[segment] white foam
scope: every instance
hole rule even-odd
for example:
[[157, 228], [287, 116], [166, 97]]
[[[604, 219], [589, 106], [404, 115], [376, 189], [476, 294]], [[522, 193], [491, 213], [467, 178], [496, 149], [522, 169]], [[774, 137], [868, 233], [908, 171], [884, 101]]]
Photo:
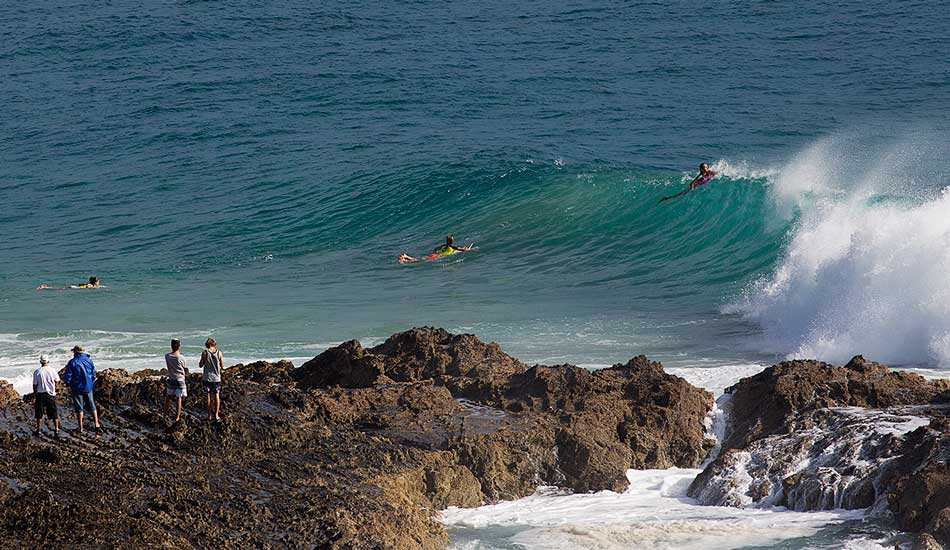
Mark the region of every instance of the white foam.
[[907, 414], [883, 414], [877, 410], [858, 407], [832, 407], [831, 410], [856, 418], [866, 420], [871, 425], [871, 429], [877, 434], [884, 435], [902, 436], [919, 428], [930, 424], [930, 418], [926, 417]]
[[[163, 356], [172, 337], [179, 337], [184, 344], [182, 351], [190, 361], [189, 368], [195, 368], [205, 338], [214, 331], [174, 333], [142, 333], [115, 331], [84, 330], [56, 333], [0, 334], [0, 380], [9, 381], [17, 392], [24, 394], [32, 391], [32, 373], [38, 366], [38, 359], [41, 354], [49, 354], [52, 365], [58, 368], [64, 366], [72, 356], [70, 348], [79, 343], [91, 354], [97, 369], [120, 368], [130, 371], [136, 371], [148, 368], [158, 369], [165, 368]], [[315, 352], [309, 355], [276, 356], [272, 350], [243, 349], [232, 352], [225, 348], [225, 358], [228, 365], [253, 361], [286, 359], [300, 365], [331, 344], [309, 346], [300, 346], [301, 351], [311, 349]], [[285, 344], [279, 347], [299, 348]]]
[[807, 149], [771, 180], [771, 193], [780, 215], [791, 209], [800, 214], [781, 262], [769, 276], [753, 284], [742, 298], [724, 308], [726, 313], [738, 313], [759, 324], [763, 329], [762, 347], [796, 358], [815, 358], [842, 363], [857, 353], [887, 363], [950, 365], [950, 285], [946, 274], [950, 272], [950, 191], [934, 192], [935, 181], [927, 181], [902, 150], [858, 151], [853, 142], [837, 136], [822, 141]]
[[669, 373], [681, 377], [691, 384], [706, 389], [717, 397], [723, 394], [725, 388], [733, 385], [743, 378], [749, 377], [759, 373], [769, 366], [759, 363], [741, 363], [737, 364], [729, 364], [713, 367], [675, 367], [664, 369]]
[[[698, 491], [692, 494], [702, 503], [719, 505], [771, 507], [780, 504], [799, 511], [819, 509], [867, 506], [866, 493], [869, 482], [877, 486], [875, 481], [893, 457], [887, 451], [895, 445], [895, 440], [929, 423], [929, 418], [911, 414], [915, 408], [887, 410], [866, 409], [855, 407], [833, 407], [790, 425], [787, 433], [775, 434], [753, 442], [740, 451], [733, 451], [706, 477]], [[795, 475], [804, 476], [790, 489], [785, 486], [785, 480]]]
[[710, 166], [711, 170], [716, 172], [721, 175], [733, 179], [759, 179], [768, 178], [779, 173], [778, 169], [766, 167], [764, 168], [751, 166], [748, 162], [742, 161], [733, 161], [721, 159]]
[[506, 540], [530, 549], [569, 548], [625, 549], [634, 548], [696, 548], [725, 549], [767, 544], [791, 538], [811, 535], [823, 526], [860, 517], [861, 512], [833, 511], [800, 513], [767, 509], [700, 506], [685, 496], [688, 486], [700, 469], [674, 469], [665, 470], [627, 471], [631, 486], [625, 493], [604, 492], [570, 495], [558, 493], [548, 488], [526, 498], [473, 509], [450, 508], [442, 513], [443, 522], [450, 528], [489, 530], [500, 527], [521, 526], [525, 528]]

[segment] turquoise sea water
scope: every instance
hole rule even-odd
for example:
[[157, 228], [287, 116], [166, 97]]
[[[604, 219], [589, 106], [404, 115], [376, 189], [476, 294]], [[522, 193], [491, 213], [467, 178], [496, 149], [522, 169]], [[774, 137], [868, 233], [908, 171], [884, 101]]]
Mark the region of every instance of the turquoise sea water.
[[[159, 366], [168, 337], [181, 336], [190, 352], [213, 334], [230, 359], [309, 358], [332, 343], [356, 337], [370, 343], [412, 326], [428, 324], [475, 333], [527, 361], [607, 365], [643, 353], [679, 368], [766, 364], [793, 354], [841, 360], [857, 352], [898, 364], [950, 364], [950, 299], [944, 274], [950, 268], [946, 160], [950, 151], [950, 14], [937, 2], [656, 2], [648, 4], [517, 2], [284, 3], [251, 5], [230, 1], [160, 1], [156, 2], [1, 4], [0, 28], [0, 374], [23, 388], [37, 354], [48, 351], [59, 361], [74, 343], [84, 343], [103, 366]], [[479, 250], [432, 263], [400, 266], [398, 253], [423, 254], [450, 233]], [[724, 175], [685, 197], [657, 205], [658, 198], [681, 190], [701, 161], [715, 163]], [[79, 283], [97, 274], [109, 288], [92, 291], [34, 291], [36, 285]]]

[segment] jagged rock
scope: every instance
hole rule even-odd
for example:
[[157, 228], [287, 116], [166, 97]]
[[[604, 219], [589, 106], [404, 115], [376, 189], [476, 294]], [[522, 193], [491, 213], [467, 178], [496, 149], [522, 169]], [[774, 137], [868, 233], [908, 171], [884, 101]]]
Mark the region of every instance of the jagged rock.
[[933, 536], [928, 533], [923, 533], [918, 536], [911, 550], [944, 550], [945, 547], [939, 543], [937, 541]]
[[[534, 367], [514, 377], [506, 390], [502, 405], [511, 410], [549, 411], [560, 415], [571, 430], [601, 443], [601, 453], [609, 449], [602, 444], [617, 442], [628, 448], [630, 452], [618, 453], [616, 448], [607, 454], [626, 461], [629, 467], [640, 468], [696, 467], [705, 458], [714, 442], [706, 437], [703, 421], [711, 406], [713, 396], [704, 390], [694, 387], [681, 378], [665, 373], [660, 364], [639, 356], [624, 364], [592, 372], [574, 366]], [[618, 478], [623, 485], [625, 478], [621, 471]]]
[[276, 363], [261, 361], [251, 363], [246, 365], [242, 364], [238, 364], [225, 369], [225, 375], [261, 383], [286, 383], [291, 382], [295, 368], [292, 362], [285, 360], [281, 360]]
[[[28, 412], [27, 403], [14, 389], [12, 385], [0, 379], [0, 443], [12, 439], [18, 434], [22, 436], [29, 433], [32, 428], [25, 423], [34, 416]], [[32, 404], [32, 397], [28, 397], [30, 404]]]
[[489, 433], [469, 435], [460, 439], [455, 448], [459, 463], [469, 469], [480, 482], [484, 501], [511, 500], [533, 494], [539, 485], [550, 484], [564, 485], [562, 476], [558, 475], [554, 451], [554, 436], [552, 430], [542, 422], [537, 422], [532, 430], [525, 427], [499, 429]]
[[892, 371], [883, 365], [865, 360], [862, 356], [855, 356], [846, 366], [838, 367], [817, 361], [799, 360], [779, 363], [725, 390], [731, 394], [732, 420], [722, 449], [740, 448], [752, 440], [782, 431], [789, 417], [795, 412], [833, 406], [851, 406], [871, 408], [882, 408], [919, 403], [928, 403], [943, 392], [943, 383], [930, 382], [918, 375], [902, 371]]
[[383, 343], [371, 349], [372, 354], [385, 357], [385, 374], [394, 380], [405, 381], [427, 379], [438, 379], [444, 376], [455, 376], [478, 378], [514, 374], [523, 370], [526, 365], [504, 353], [497, 344], [483, 342], [471, 334], [454, 335], [443, 329], [425, 327], [411, 330], [393, 335]]
[[14, 389], [12, 385], [4, 381], [0, 381], [0, 410], [7, 410], [11, 408], [21, 408], [23, 401], [21, 397]]
[[[950, 466], [948, 462], [950, 446], [950, 434], [943, 432], [939, 437], [934, 434], [920, 434], [923, 439], [929, 440], [922, 443], [931, 451], [938, 451], [922, 461], [906, 461], [898, 479], [892, 483], [890, 494], [890, 503], [901, 529], [909, 531], [922, 531], [932, 534], [936, 539], [944, 544], [950, 544]], [[918, 466], [911, 470], [908, 466]], [[934, 440], [935, 435], [940, 441]]]
[[735, 505], [779, 505], [798, 510], [841, 508], [889, 508], [903, 530], [933, 534], [920, 540], [950, 544], [950, 472], [947, 465], [950, 454], [950, 423], [946, 419], [947, 380], [930, 381], [914, 374], [894, 370], [857, 356], [842, 368], [815, 361], [790, 361], [776, 365], [727, 389], [724, 405], [729, 411], [729, 423], [721, 452], [692, 483], [688, 494], [707, 504]]
[[[114, 405], [119, 405], [133, 403], [159, 403], [163, 399], [164, 391], [163, 380], [156, 370], [148, 369], [131, 373], [126, 370], [112, 368], [97, 372], [97, 379], [94, 390], [94, 395], [97, 405], [107, 409]], [[68, 394], [68, 390], [57, 394], [64, 397]]]
[[[461, 428], [452, 421], [426, 417], [424, 428], [408, 426], [397, 415], [382, 412], [412, 408], [413, 398], [394, 404], [392, 391], [402, 383], [425, 381], [450, 393], [432, 394], [431, 403], [444, 403], [448, 398], [465, 399], [509, 413], [506, 420], [512, 425], [533, 422], [538, 435], [533, 447], [521, 449], [530, 460], [505, 458], [510, 452], [490, 446], [477, 452], [460, 436], [456, 449], [478, 469], [502, 481], [485, 484], [485, 499], [492, 500], [528, 495], [540, 482], [559, 485], [578, 491], [623, 490], [628, 484], [625, 473], [628, 468], [694, 467], [703, 460], [714, 442], [705, 437], [704, 420], [713, 400], [710, 394], [664, 372], [661, 365], [640, 356], [625, 364], [594, 372], [573, 365], [529, 367], [502, 352], [496, 344], [484, 344], [472, 335], [453, 335], [441, 329], [420, 328], [394, 335], [380, 345], [367, 350], [354, 340], [332, 348], [302, 366], [293, 376], [302, 390], [326, 390], [326, 399], [319, 400], [317, 407], [330, 422], [360, 422], [364, 429], [373, 429], [404, 442], [435, 449], [454, 448], [449, 436]], [[502, 468], [489, 466], [511, 460], [512, 475], [498, 476]], [[450, 408], [442, 407], [442, 416], [458, 413]]]
[[349, 388], [362, 388], [393, 381], [384, 375], [384, 368], [380, 359], [372, 353], [367, 353], [358, 341], [352, 340], [330, 349], [303, 364], [292, 376], [298, 381], [298, 387], [304, 390], [334, 386]]
[[451, 506], [462, 507], [476, 507], [484, 503], [481, 484], [468, 468], [454, 463], [454, 454], [445, 453], [446, 460], [427, 465], [424, 471], [425, 494], [434, 509], [442, 510]]
[[[0, 424], [0, 471], [18, 491], [0, 491], [0, 539], [15, 546], [82, 547], [212, 547], [225, 549], [253, 547], [383, 548], [442, 548], [448, 543], [444, 528], [432, 518], [445, 506], [471, 506], [533, 494], [539, 485], [555, 485], [579, 491], [626, 488], [628, 467], [696, 466], [711, 443], [704, 439], [704, 422], [712, 397], [642, 357], [595, 373], [573, 366], [530, 367], [470, 335], [453, 335], [441, 329], [420, 328], [395, 335], [369, 350], [354, 341], [332, 348], [295, 370], [289, 362], [258, 362], [225, 369], [222, 390], [223, 423], [207, 423], [200, 373], [190, 374], [182, 421], [174, 424], [164, 412], [163, 371], [126, 372], [112, 368], [101, 372], [95, 391], [106, 431], [101, 435], [64, 433], [59, 441], [29, 437], [28, 419], [21, 411]], [[0, 410], [24, 410], [23, 400], [0, 385]]]
[[453, 394], [477, 398], [492, 386], [491, 382], [499, 378], [504, 379], [525, 369], [526, 365], [503, 353], [497, 344], [482, 342], [472, 335], [453, 335], [444, 330], [424, 327], [394, 335], [378, 346], [367, 350], [356, 341], [350, 341], [328, 350], [304, 364], [294, 373], [299, 385], [303, 389], [334, 386], [357, 388], [395, 381], [404, 382], [433, 379], [454, 389]]
[[788, 433], [775, 434], [755, 440], [741, 449], [727, 449], [695, 479], [688, 494], [705, 504], [739, 506], [751, 504], [776, 505], [800, 511], [868, 508], [884, 495], [876, 492], [875, 486], [880, 480], [881, 474], [900, 453], [904, 434], [912, 432], [929, 421], [906, 413], [848, 407], [834, 407], [796, 413], [788, 422]]
[[558, 464], [566, 479], [566, 484], [576, 491], [581, 492], [604, 490], [612, 490], [618, 492], [625, 490], [628, 484], [625, 477], [626, 465], [630, 465], [633, 461], [631, 448], [617, 441], [600, 439], [593, 433], [577, 429], [572, 430], [561, 429], [557, 436]]

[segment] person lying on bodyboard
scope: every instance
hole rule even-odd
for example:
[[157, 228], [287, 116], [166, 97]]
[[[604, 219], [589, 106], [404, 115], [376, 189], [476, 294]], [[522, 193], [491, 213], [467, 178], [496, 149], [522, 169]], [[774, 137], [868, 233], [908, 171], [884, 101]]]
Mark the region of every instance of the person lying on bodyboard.
[[419, 258], [412, 257], [405, 253], [401, 254], [398, 258], [399, 263], [411, 263], [437, 259], [441, 257], [451, 255], [460, 252], [466, 252], [476, 248], [473, 243], [468, 246], [461, 246], [455, 245], [453, 236], [450, 235], [446, 237], [446, 243], [435, 248], [432, 254]]
[[44, 284], [38, 285], [37, 290], [56, 290], [79, 289], [84, 289], [99, 288], [103, 287], [98, 277], [91, 276], [87, 283], [83, 283], [74, 285], [70, 285], [63, 287], [55, 287]]
[[710, 170], [706, 162], [699, 165], [699, 174], [690, 183], [687, 189], [675, 194], [661, 198], [659, 202], [661, 202], [681, 196], [706, 183], [719, 173], [718, 172]]

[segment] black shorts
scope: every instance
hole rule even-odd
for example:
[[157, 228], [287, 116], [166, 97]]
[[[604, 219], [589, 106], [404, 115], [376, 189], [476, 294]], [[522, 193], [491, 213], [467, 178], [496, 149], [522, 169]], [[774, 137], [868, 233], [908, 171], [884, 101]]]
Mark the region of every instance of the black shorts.
[[42, 419], [44, 413], [50, 419], [58, 419], [58, 411], [55, 396], [49, 394], [44, 392], [35, 394], [34, 406], [36, 419]]
[[221, 382], [211, 382], [202, 380], [202, 383], [205, 389], [206, 393], [213, 395], [220, 393], [220, 388]]

